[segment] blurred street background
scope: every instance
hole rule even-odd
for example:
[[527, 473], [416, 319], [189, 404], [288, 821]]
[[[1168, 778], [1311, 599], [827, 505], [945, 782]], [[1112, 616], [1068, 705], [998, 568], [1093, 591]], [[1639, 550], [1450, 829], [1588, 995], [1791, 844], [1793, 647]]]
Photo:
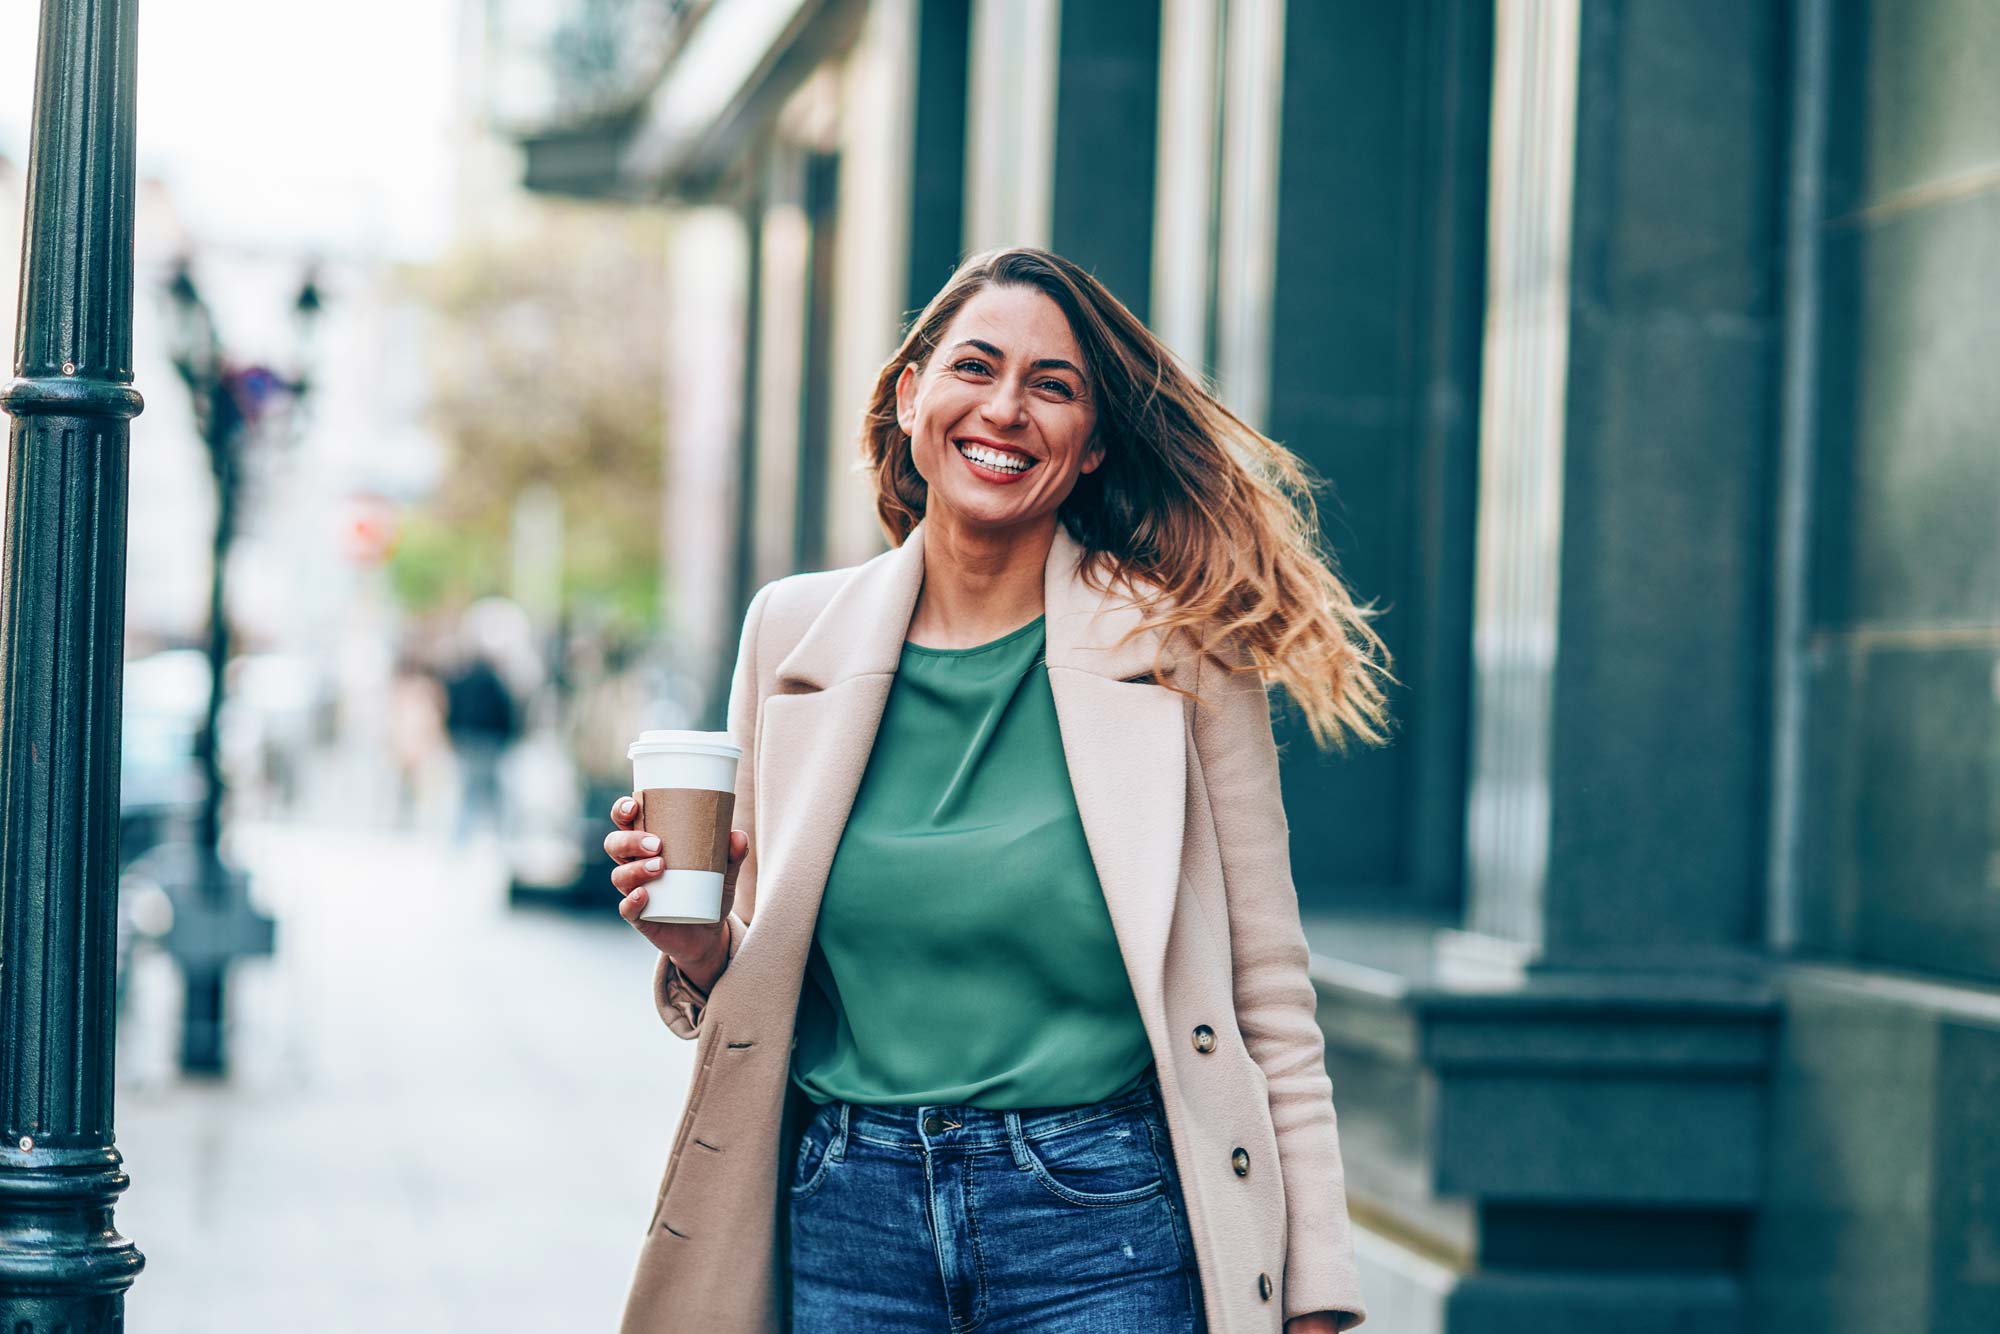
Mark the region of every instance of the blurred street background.
[[[767, 579], [864, 561], [883, 547], [855, 446], [861, 404], [904, 324], [972, 249], [1045, 244], [1091, 268], [1239, 413], [1325, 476], [1324, 535], [1397, 656], [1394, 745], [1331, 759], [1281, 710], [1287, 805], [1371, 1314], [1382, 1334], [1989, 1334], [2000, 1327], [2000, 366], [2000, 2], [1949, 0], [349, 0], [344, 6], [147, 0], [139, 21], [135, 338], [120, 857], [116, 1138], [133, 1181], [115, 1218], [148, 1259], [126, 1302], [134, 1334], [299, 1330], [586, 1331], [616, 1324], [693, 1054], [648, 1002], [653, 950], [617, 918], [600, 842], [639, 728], [719, 727], [743, 606]], [[0, 312], [14, 328], [39, 5], [0, 9]]]

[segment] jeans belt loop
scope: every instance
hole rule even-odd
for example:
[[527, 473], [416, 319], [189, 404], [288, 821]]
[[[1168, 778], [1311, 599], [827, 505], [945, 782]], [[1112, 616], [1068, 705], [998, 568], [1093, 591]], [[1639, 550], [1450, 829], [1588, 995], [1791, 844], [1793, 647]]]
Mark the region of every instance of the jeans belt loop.
[[1030, 1170], [1031, 1164], [1022, 1128], [1019, 1112], [1013, 1109], [1006, 1109], [1003, 1114], [1010, 1147], [1015, 1164], [1019, 1170]]
[[837, 1163], [843, 1159], [848, 1139], [851, 1104], [845, 1100], [840, 1101], [838, 1124], [828, 1150], [828, 1157]]

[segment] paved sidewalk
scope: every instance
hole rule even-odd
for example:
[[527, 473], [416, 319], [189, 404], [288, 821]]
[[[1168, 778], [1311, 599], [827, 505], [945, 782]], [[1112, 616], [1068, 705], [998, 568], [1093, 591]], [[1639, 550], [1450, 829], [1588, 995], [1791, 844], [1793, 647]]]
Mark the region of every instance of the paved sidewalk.
[[356, 829], [263, 825], [242, 832], [239, 854], [257, 876], [255, 894], [279, 920], [278, 955], [237, 968], [230, 993], [233, 1075], [221, 1084], [180, 1080], [173, 1065], [180, 1004], [178, 974], [165, 958], [141, 956], [120, 1033], [117, 1133], [132, 1181], [116, 1220], [149, 1259], [126, 1304], [132, 1334], [266, 1334], [270, 1331], [590, 1331], [614, 1329], [667, 1151], [693, 1051], [661, 1025], [647, 1000], [652, 950], [615, 916], [609, 883], [600, 920], [506, 909], [500, 863], [490, 844], [467, 863], [450, 861], [441, 842]]

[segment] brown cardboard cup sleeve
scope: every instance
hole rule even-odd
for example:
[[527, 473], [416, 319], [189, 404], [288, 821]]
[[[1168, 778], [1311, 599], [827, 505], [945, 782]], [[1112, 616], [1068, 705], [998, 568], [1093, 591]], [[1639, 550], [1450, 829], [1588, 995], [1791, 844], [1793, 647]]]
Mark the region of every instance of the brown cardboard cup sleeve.
[[733, 817], [734, 793], [705, 789], [653, 788], [640, 792], [642, 828], [662, 839], [664, 864], [667, 869], [724, 872], [728, 866], [728, 849]]

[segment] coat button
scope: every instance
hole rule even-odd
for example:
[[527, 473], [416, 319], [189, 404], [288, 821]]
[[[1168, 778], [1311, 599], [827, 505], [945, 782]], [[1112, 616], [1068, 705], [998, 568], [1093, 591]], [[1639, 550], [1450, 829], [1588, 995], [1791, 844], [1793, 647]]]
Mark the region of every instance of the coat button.
[[1261, 1299], [1268, 1301], [1272, 1294], [1272, 1283], [1268, 1273], [1260, 1273], [1258, 1281], [1258, 1287]]
[[1237, 1176], [1247, 1176], [1250, 1165], [1249, 1156], [1244, 1148], [1238, 1147], [1232, 1151], [1232, 1163]]
[[1215, 1049], [1216, 1043], [1213, 1029], [1206, 1025], [1198, 1025], [1193, 1031], [1192, 1039], [1194, 1048], [1201, 1053], [1210, 1053]]
[[943, 1129], [943, 1120], [938, 1114], [931, 1114], [924, 1117], [923, 1128], [927, 1135], [939, 1135]]

